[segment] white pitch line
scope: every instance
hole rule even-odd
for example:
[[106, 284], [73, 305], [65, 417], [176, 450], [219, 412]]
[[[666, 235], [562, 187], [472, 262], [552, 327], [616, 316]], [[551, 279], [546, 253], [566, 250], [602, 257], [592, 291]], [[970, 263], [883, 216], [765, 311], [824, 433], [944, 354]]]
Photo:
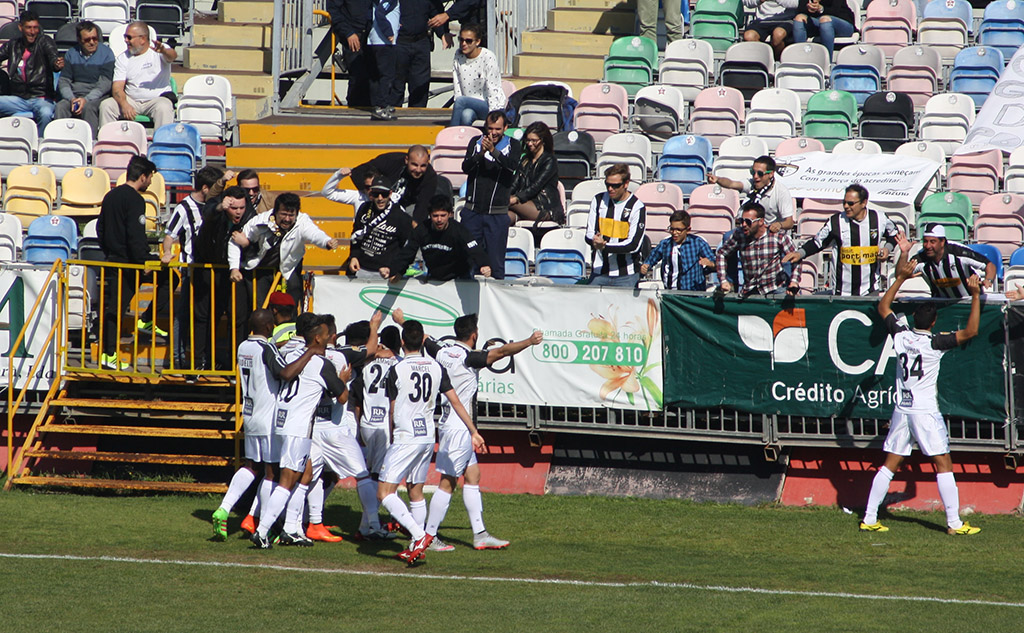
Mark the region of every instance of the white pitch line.
[[134, 564], [192, 566], [197, 567], [232, 568], [390, 578], [552, 585], [606, 588], [667, 588], [715, 592], [829, 598], [902, 602], [912, 602], [1024, 608], [1024, 603], [920, 596], [877, 595], [842, 592], [830, 592], [772, 589], [752, 587], [735, 587], [689, 583], [651, 581], [635, 582], [611, 582], [559, 579], [477, 576], [450, 575], [369, 571], [334, 568], [313, 568], [236, 562], [148, 559], [125, 557], [0, 553], [0, 558], [17, 559], [128, 563]]

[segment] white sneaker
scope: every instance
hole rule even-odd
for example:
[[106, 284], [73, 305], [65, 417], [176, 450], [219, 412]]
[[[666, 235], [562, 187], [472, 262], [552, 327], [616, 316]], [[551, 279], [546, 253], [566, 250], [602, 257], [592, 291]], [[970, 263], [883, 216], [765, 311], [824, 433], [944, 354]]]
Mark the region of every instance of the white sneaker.
[[428, 550], [438, 552], [449, 552], [455, 550], [455, 546], [448, 544], [444, 542], [439, 538], [435, 536], [434, 540], [431, 543], [428, 548]]
[[510, 542], [506, 540], [498, 539], [492, 536], [486, 531], [478, 534], [474, 534], [473, 542], [475, 550], [494, 549], [501, 549], [509, 546]]

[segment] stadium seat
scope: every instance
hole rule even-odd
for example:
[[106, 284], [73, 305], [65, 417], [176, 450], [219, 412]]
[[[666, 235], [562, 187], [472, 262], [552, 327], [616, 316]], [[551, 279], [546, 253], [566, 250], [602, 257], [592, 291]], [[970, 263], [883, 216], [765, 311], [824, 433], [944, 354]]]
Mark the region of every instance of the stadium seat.
[[1000, 190], [1000, 184], [1003, 173], [1002, 151], [997, 149], [967, 154], [957, 154], [951, 157], [947, 178], [948, 188], [952, 191], [964, 193], [970, 198], [974, 206], [978, 207], [985, 197]]
[[738, 89], [743, 95], [745, 101], [749, 101], [756, 92], [770, 86], [775, 70], [775, 59], [774, 52], [771, 46], [763, 42], [742, 41], [734, 44], [727, 49], [724, 60], [719, 69], [719, 84]]
[[546, 277], [559, 284], [574, 284], [586, 276], [587, 261], [590, 248], [585, 241], [586, 231], [580, 229], [564, 228], [547, 232], [541, 239], [540, 247], [536, 254], [536, 270], [538, 275]]
[[190, 77], [185, 83], [178, 98], [177, 107], [177, 117], [180, 122], [189, 124], [198, 129], [202, 138], [210, 140], [228, 140], [230, 124], [235, 112], [235, 102], [229, 80], [221, 75], [206, 74]]
[[628, 93], [624, 87], [609, 83], [599, 83], [587, 86], [581, 91], [579, 102], [574, 112], [574, 127], [578, 130], [590, 134], [596, 143], [601, 144], [607, 137], [622, 131], [629, 114]]
[[131, 156], [147, 154], [148, 144], [145, 128], [139, 123], [135, 121], [114, 121], [100, 127], [97, 139], [93, 145], [93, 164], [103, 169], [115, 180], [124, 173]]
[[24, 5], [25, 9], [34, 12], [39, 18], [39, 22], [42, 32], [53, 38], [62, 25], [72, 21], [74, 12], [71, 3], [66, 0], [29, 0]]
[[973, 99], [968, 95], [956, 93], [937, 94], [928, 100], [919, 123], [918, 138], [940, 145], [947, 155], [951, 154], [962, 144], [974, 122], [976, 109]]
[[749, 180], [751, 165], [757, 157], [768, 155], [769, 151], [767, 143], [758, 137], [748, 136], [737, 136], [725, 140], [719, 149], [718, 156], [715, 160], [712, 169], [715, 176], [741, 181]]
[[927, 141], [912, 141], [903, 144], [897, 148], [894, 154], [898, 156], [913, 156], [925, 158], [932, 160], [939, 164], [939, 168], [934, 178], [927, 189], [927, 193], [933, 193], [941, 189], [945, 177], [947, 173], [946, 154], [942, 147], [938, 144]]
[[154, 132], [153, 138], [148, 149], [148, 156], [158, 167], [167, 184], [171, 186], [191, 187], [193, 173], [204, 161], [204, 148], [198, 129], [188, 124], [179, 122], [162, 126]]
[[23, 117], [2, 117], [0, 121], [0, 176], [6, 179], [13, 169], [19, 166], [33, 163], [38, 145], [38, 134], [36, 125], [32, 119]]
[[969, 43], [969, 34], [973, 29], [973, 10], [970, 3], [965, 0], [933, 0], [925, 6], [922, 18], [918, 26], [918, 42], [933, 47], [946, 62], [951, 62], [959, 51]]
[[6, 212], [14, 214], [26, 219], [49, 214], [57, 194], [56, 179], [52, 170], [45, 166], [37, 165], [23, 165], [13, 169], [7, 177], [7, 186], [3, 196], [3, 207]]
[[802, 109], [800, 98], [796, 92], [782, 88], [769, 88], [758, 92], [752, 98], [745, 122], [746, 135], [756, 136], [764, 140], [768, 148], [773, 151], [784, 141], [795, 137], [797, 133], [797, 125], [800, 120]]
[[926, 197], [922, 203], [920, 213], [917, 219], [917, 232], [918, 236], [922, 235], [924, 225], [930, 223], [937, 223], [945, 226], [947, 230], [947, 238], [959, 241], [965, 241], [968, 235], [968, 227], [973, 226], [973, 209], [970, 199], [964, 194], [953, 192], [937, 192]]
[[740, 134], [741, 127], [745, 117], [744, 97], [736, 88], [720, 86], [703, 90], [696, 98], [690, 117], [690, 131], [695, 135], [703, 136], [711, 142], [712, 147], [717, 149], [723, 140]]
[[110, 190], [111, 181], [109, 176], [102, 168], [82, 166], [68, 171], [61, 182], [61, 193], [60, 198], [62, 206], [57, 211], [58, 215], [71, 216], [95, 216], [99, 214], [103, 198]]
[[855, 96], [859, 105], [863, 103], [871, 95], [881, 90], [882, 80], [886, 64], [884, 51], [880, 48], [866, 43], [862, 43], [857, 45], [844, 48], [837, 53], [836, 62], [831, 71], [831, 85], [833, 89], [849, 92]]
[[[996, 279], [1002, 280], [1004, 271], [1003, 260], [1004, 256], [1001, 250], [991, 244], [981, 243], [973, 243], [968, 245], [972, 250], [985, 256], [989, 261], [993, 263], [996, 268]], [[1020, 227], [1020, 234], [1024, 237], [1024, 222]], [[1014, 251], [1011, 249], [1010, 254]]]
[[978, 210], [978, 217], [990, 218], [1013, 217], [1024, 219], [1024, 196], [1017, 194], [1004, 192], [991, 195], [982, 200]]
[[886, 201], [882, 202], [874, 201], [869, 199], [868, 209], [876, 209], [884, 214], [906, 235], [911, 235], [910, 227], [915, 226], [917, 214], [913, 203], [895, 202]]
[[0, 263], [13, 263], [18, 261], [22, 248], [22, 224], [18, 217], [9, 213], [0, 212]]
[[553, 135], [554, 155], [558, 163], [558, 170], [559, 180], [570, 190], [579, 183], [591, 178], [597, 155], [594, 138], [585, 131], [574, 130], [567, 132], [559, 132]]
[[712, 245], [720, 244], [724, 235], [733, 229], [740, 204], [740, 195], [738, 191], [731, 189], [726, 189], [716, 184], [705, 184], [693, 190], [690, 195], [688, 211], [691, 217], [691, 228], [692, 232], [704, 238]]
[[788, 45], [783, 51], [775, 72], [775, 88], [792, 90], [799, 98], [804, 106], [812, 95], [827, 88], [826, 84], [831, 72], [831, 61], [827, 49], [820, 44], [805, 42]]
[[[78, 44], [76, 23], [68, 23], [60, 27], [53, 39], [57, 47], [58, 53], [62, 55]], [[5, 5], [0, 1], [0, 8]], [[0, 16], [0, 22], [4, 17]]]
[[857, 102], [853, 94], [839, 90], [822, 91], [811, 97], [803, 118], [803, 130], [805, 135], [820, 140], [829, 151], [839, 142], [851, 137], [857, 120], [858, 113]]
[[139, 0], [135, 6], [136, 19], [147, 23], [157, 34], [162, 39], [180, 39], [184, 36], [185, 17], [182, 6], [172, 0]]
[[79, 7], [80, 17], [84, 20], [92, 21], [104, 32], [111, 32], [120, 25], [127, 25], [131, 19], [131, 9], [127, 0], [81, 0]]
[[694, 213], [690, 211], [691, 221], [691, 232], [705, 239], [712, 247], [716, 248], [723, 242], [724, 236], [735, 228], [735, 212], [727, 212], [723, 210], [713, 210], [706, 212]]
[[645, 37], [637, 36], [626, 36], [614, 40], [604, 61], [604, 82], [617, 84], [624, 87], [631, 97], [641, 88], [652, 83], [654, 76], [654, 70], [658, 65], [658, 49], [657, 42]]
[[984, 104], [988, 96], [992, 91], [1004, 68], [1005, 64], [1002, 52], [995, 47], [976, 46], [964, 49], [957, 54], [949, 76], [949, 91], [966, 94], [973, 99], [976, 107], [980, 109]]
[[505, 256], [505, 278], [517, 278], [526, 276], [530, 274], [530, 266], [534, 256], [534, 237], [531, 231], [510, 226]]
[[630, 180], [641, 183], [646, 180], [648, 170], [652, 165], [652, 153], [650, 140], [645, 135], [630, 133], [621, 133], [610, 136], [606, 139], [599, 154], [596, 167], [598, 174], [602, 174], [607, 167], [617, 163], [623, 163], [628, 165], [630, 169]]
[[861, 155], [879, 155], [883, 153], [879, 144], [872, 140], [859, 139], [849, 139], [838, 143], [832, 150], [832, 154]]
[[887, 57], [892, 58], [896, 51], [908, 45], [913, 41], [918, 22], [916, 8], [913, 0], [885, 0], [870, 3], [866, 9], [866, 15], [861, 27], [862, 41], [866, 44], [871, 44], [879, 47], [884, 51]]
[[1018, 0], [998, 0], [988, 3], [985, 7], [982, 20], [977, 33], [977, 41], [979, 45], [998, 48], [1006, 59], [1010, 59], [1024, 42], [1024, 5]]
[[740, 26], [744, 23], [743, 4], [738, 0], [699, 0], [695, 3], [691, 19], [690, 37], [707, 42], [712, 46], [715, 51], [724, 53], [738, 38]]
[[906, 94], [912, 98], [915, 107], [923, 108], [928, 99], [938, 91], [939, 79], [942, 74], [942, 58], [937, 50], [925, 45], [914, 45], [903, 48], [896, 52], [887, 77], [888, 90]]
[[1024, 218], [1018, 217], [988, 218], [978, 215], [973, 228], [973, 233], [976, 244], [971, 245], [976, 251], [988, 246], [996, 250], [996, 255], [988, 257], [992, 261], [1001, 263], [1003, 257], [1009, 257], [1012, 252], [1024, 244]]
[[1024, 148], [1017, 148], [1010, 153], [1005, 174], [1005, 189], [1010, 192], [1017, 193], [1024, 193]]
[[785, 139], [776, 147], [774, 155], [776, 159], [792, 155], [806, 153], [816, 151], [827, 151], [822, 142], [816, 139], [803, 137]]
[[463, 126], [445, 128], [438, 132], [430, 158], [431, 164], [437, 173], [446, 176], [451, 182], [454, 187], [460, 187], [467, 181], [467, 176], [462, 170], [462, 163], [465, 158], [469, 143], [481, 135], [481, 131], [475, 127]]
[[90, 124], [82, 118], [56, 119], [45, 128], [43, 138], [39, 141], [38, 157], [39, 163], [49, 166], [54, 172], [60, 182], [66, 173], [74, 168], [87, 165], [93, 148], [93, 131]]
[[713, 159], [713, 153], [710, 141], [703, 137], [695, 135], [678, 135], [666, 141], [657, 165], [657, 176], [660, 181], [676, 183], [686, 195], [707, 181], [707, 173], [711, 166]]
[[685, 118], [686, 103], [681, 92], [673, 86], [667, 85], [652, 85], [641, 88], [636, 94], [634, 101], [634, 113], [632, 117], [633, 123], [646, 135], [656, 140], [665, 140], [679, 133], [680, 129], [680, 120]]
[[36, 218], [30, 223], [23, 244], [24, 260], [31, 264], [49, 265], [58, 259], [67, 260], [71, 258], [73, 254], [77, 255], [77, 227], [72, 219], [63, 216], [51, 215]]
[[875, 141], [885, 152], [891, 152], [908, 140], [915, 121], [913, 98], [905, 94], [890, 91], [873, 94], [863, 102], [859, 128], [861, 137]]
[[664, 57], [659, 69], [659, 82], [679, 88], [686, 102], [692, 102], [700, 91], [708, 87], [715, 68], [714, 51], [711, 44], [706, 41], [693, 39], [683, 39], [667, 44]]
[[20, 14], [22, 3], [18, 0], [0, 0], [0, 22], [10, 23], [16, 21]]
[[675, 184], [663, 182], [649, 182], [641, 185], [635, 193], [638, 199], [644, 203], [647, 217], [646, 232], [653, 241], [662, 239], [668, 235], [669, 218], [674, 211], [684, 209], [684, 198], [682, 190]]

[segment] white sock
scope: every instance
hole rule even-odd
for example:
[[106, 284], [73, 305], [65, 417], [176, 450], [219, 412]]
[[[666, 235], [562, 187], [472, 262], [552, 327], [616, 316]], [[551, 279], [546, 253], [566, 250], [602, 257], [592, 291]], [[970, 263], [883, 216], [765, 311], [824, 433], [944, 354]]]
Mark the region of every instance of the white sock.
[[257, 534], [262, 537], [266, 538], [272, 526], [276, 521], [287, 504], [291, 493], [288, 489], [282, 486], [276, 486], [273, 491], [268, 501], [262, 508], [259, 518], [259, 525], [257, 529]]
[[300, 484], [296, 485], [288, 502], [285, 516], [284, 531], [290, 533], [300, 532], [302, 527], [301, 522], [308, 492], [308, 485]]
[[425, 498], [418, 501], [410, 501], [410, 512], [417, 523], [422, 529], [424, 527], [427, 515], [427, 508]]
[[953, 472], [944, 472], [937, 474], [936, 478], [940, 496], [944, 505], [946, 514], [948, 527], [955, 530], [963, 526], [962, 522], [959, 515], [959, 498], [958, 489]]
[[438, 488], [432, 496], [430, 504], [428, 518], [425, 529], [427, 533], [436, 536], [440, 525], [444, 519], [448, 510], [452, 494]]
[[265, 507], [269, 502], [271, 495], [277, 484], [271, 479], [263, 479], [260, 485], [259, 492], [255, 497], [251, 508], [249, 514], [255, 517], [259, 517], [259, 510], [261, 505]]
[[888, 491], [890, 483], [895, 475], [888, 468], [883, 465], [877, 472], [873, 479], [868, 499], [867, 506], [863, 522], [870, 525], [877, 522], [877, 515], [879, 507]]
[[481, 493], [478, 485], [467, 485], [463, 486], [463, 494], [464, 502], [474, 535], [486, 531], [482, 515], [483, 510]]
[[247, 468], [239, 468], [232, 478], [228, 490], [223, 499], [219, 509], [230, 512], [239, 499], [256, 479], [255, 473]]
[[397, 521], [409, 531], [413, 541], [419, 540], [425, 533], [423, 529], [414, 519], [406, 505], [396, 493], [392, 493], [383, 499], [381, 503], [391, 514]]
[[317, 479], [309, 488], [307, 498], [309, 510], [309, 524], [320, 524], [323, 520], [323, 512], [325, 497], [326, 496], [322, 480]]
[[368, 477], [357, 481], [357, 491], [363, 511], [360, 529], [366, 533], [371, 531], [375, 532], [380, 530], [380, 523], [378, 514], [377, 487], [377, 483]]

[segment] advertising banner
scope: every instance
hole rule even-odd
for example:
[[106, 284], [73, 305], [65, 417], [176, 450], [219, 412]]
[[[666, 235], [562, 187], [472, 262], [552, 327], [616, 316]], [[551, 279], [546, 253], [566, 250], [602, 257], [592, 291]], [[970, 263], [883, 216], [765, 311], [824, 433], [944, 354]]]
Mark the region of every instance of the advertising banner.
[[898, 202], [913, 204], [918, 195], [930, 183], [939, 167], [939, 163], [923, 158], [906, 156], [884, 155], [837, 154], [822, 152], [810, 152], [784, 157], [778, 163], [778, 176], [794, 197], [833, 200], [842, 200], [846, 187], [852, 183], [859, 183], [867, 189], [870, 195], [870, 200], [878, 202]]
[[[997, 149], [1009, 153], [1024, 145], [1024, 68], [1024, 48], [1020, 48], [1013, 56], [1002, 72], [998, 81], [974, 120], [964, 142], [954, 153], [958, 155]], [[980, 53], [994, 50], [989, 47], [980, 47]]]
[[379, 306], [387, 312], [400, 307], [407, 318], [421, 320], [427, 333], [439, 338], [452, 338], [454, 319], [464, 314], [479, 314], [480, 347], [525, 339], [535, 330], [543, 331], [544, 342], [480, 372], [479, 397], [482, 401], [555, 406], [597, 406], [660, 411], [662, 404], [662, 366], [660, 312], [656, 293], [581, 287], [532, 287], [470, 282], [422, 283], [413, 280], [396, 284], [331, 277], [319, 277], [314, 290], [314, 311], [335, 313], [341, 329], [347, 322], [369, 318], [373, 309]]
[[[48, 390], [56, 373], [57, 344], [64, 335], [59, 331], [48, 346], [43, 347], [56, 314], [59, 288], [56, 277], [46, 285], [49, 270], [15, 266], [2, 266], [0, 270], [0, 382], [19, 389], [28, 384], [31, 390]], [[43, 295], [39, 308], [30, 322], [24, 338], [16, 349], [12, 349], [39, 295]], [[34, 374], [30, 376], [30, 371], [40, 356], [44, 357]], [[10, 375], [10, 360], [13, 355], [14, 361], [13, 381]]]
[[[822, 300], [716, 299], [669, 294], [662, 296], [662, 310], [665, 321], [666, 404], [688, 408], [730, 407], [741, 411], [789, 415], [885, 418], [890, 417], [896, 397], [894, 372], [897, 363], [892, 342], [876, 310], [877, 300]], [[942, 362], [938, 385], [940, 410], [944, 415], [1002, 422], [1008, 418], [1004, 363], [1005, 343], [1003, 304], [983, 305], [979, 335], [965, 346], [948, 352]], [[968, 303], [948, 304], [939, 309], [935, 332], [956, 330], [967, 324]], [[897, 304], [896, 313], [913, 306]]]

